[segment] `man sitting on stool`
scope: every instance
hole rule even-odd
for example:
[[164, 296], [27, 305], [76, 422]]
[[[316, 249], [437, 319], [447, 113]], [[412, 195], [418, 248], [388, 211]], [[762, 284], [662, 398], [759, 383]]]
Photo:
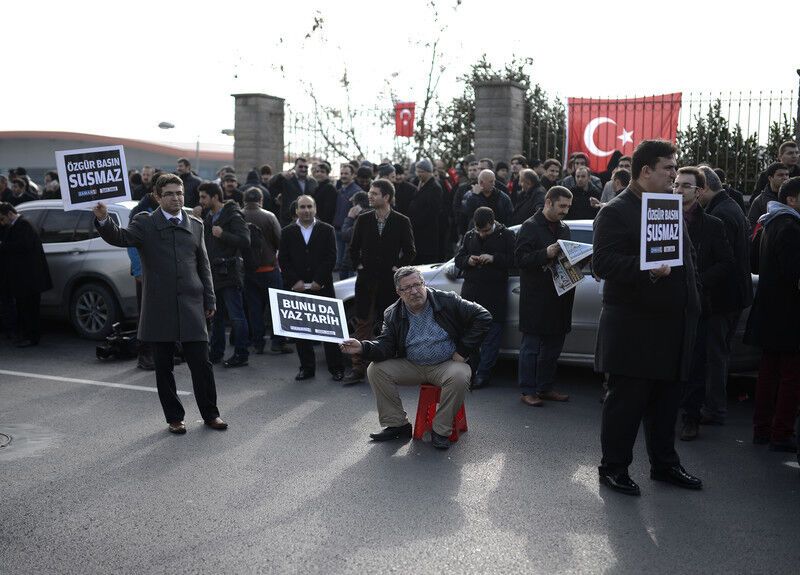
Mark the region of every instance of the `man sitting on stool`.
[[491, 315], [481, 306], [463, 299], [455, 293], [427, 288], [418, 268], [408, 266], [398, 269], [394, 276], [394, 283], [399, 300], [386, 309], [382, 333], [376, 341], [345, 340], [341, 345], [342, 352], [350, 355], [360, 354], [370, 363], [367, 370], [368, 379], [376, 397], [380, 424], [387, 427], [382, 431], [370, 435], [375, 442], [412, 437], [412, 427], [402, 406], [396, 385], [418, 385], [428, 383], [442, 388], [439, 408], [433, 422], [432, 441], [435, 448], [447, 449], [455, 415], [461, 406], [471, 378], [471, 370], [466, 361], [471, 354], [477, 351], [491, 324]]

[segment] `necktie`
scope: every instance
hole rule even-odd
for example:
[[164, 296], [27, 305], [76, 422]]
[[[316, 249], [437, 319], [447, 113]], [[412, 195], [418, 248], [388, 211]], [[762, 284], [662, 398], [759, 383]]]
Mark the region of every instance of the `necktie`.
[[177, 226], [180, 222], [180, 219], [177, 217], [173, 217], [169, 218], [169, 220], [172, 224]]

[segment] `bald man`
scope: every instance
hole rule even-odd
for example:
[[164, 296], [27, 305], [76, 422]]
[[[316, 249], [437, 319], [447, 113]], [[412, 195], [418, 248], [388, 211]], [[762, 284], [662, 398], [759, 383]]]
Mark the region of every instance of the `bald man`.
[[471, 221], [476, 210], [480, 207], [490, 207], [494, 213], [496, 221], [508, 226], [511, 221], [513, 213], [513, 206], [509, 196], [504, 192], [496, 188], [495, 183], [495, 173], [488, 169], [484, 169], [479, 173], [478, 182], [473, 188], [472, 193], [465, 195], [464, 203], [463, 216], [467, 221]]

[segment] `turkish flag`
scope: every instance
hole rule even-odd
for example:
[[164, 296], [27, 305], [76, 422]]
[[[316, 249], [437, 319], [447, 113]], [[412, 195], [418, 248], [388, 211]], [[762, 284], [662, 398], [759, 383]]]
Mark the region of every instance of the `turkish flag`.
[[395, 104], [396, 136], [407, 137], [413, 137], [413, 132], [415, 109], [415, 102], [399, 102]]
[[575, 152], [583, 152], [589, 157], [589, 168], [595, 172], [601, 172], [606, 170], [611, 156], [615, 150], [621, 151], [623, 155], [631, 155], [635, 147], [640, 141], [648, 139], [663, 139], [675, 142], [682, 94], [675, 93], [662, 95], [638, 98], [609, 100], [585, 98], [568, 98], [568, 141], [567, 148], [568, 156]]

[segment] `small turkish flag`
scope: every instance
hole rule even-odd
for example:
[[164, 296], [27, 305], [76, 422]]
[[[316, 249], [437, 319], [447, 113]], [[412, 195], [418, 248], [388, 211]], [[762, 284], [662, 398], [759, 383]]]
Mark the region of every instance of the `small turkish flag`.
[[682, 93], [669, 94], [639, 98], [606, 100], [586, 98], [568, 98], [568, 155], [578, 151], [586, 153], [589, 159], [589, 168], [595, 172], [601, 172], [607, 169], [609, 158], [617, 149], [625, 155], [631, 155], [635, 147], [640, 141], [648, 139], [665, 139], [675, 143]]
[[395, 104], [396, 136], [407, 137], [413, 137], [413, 132], [415, 109], [415, 102], [399, 102]]

